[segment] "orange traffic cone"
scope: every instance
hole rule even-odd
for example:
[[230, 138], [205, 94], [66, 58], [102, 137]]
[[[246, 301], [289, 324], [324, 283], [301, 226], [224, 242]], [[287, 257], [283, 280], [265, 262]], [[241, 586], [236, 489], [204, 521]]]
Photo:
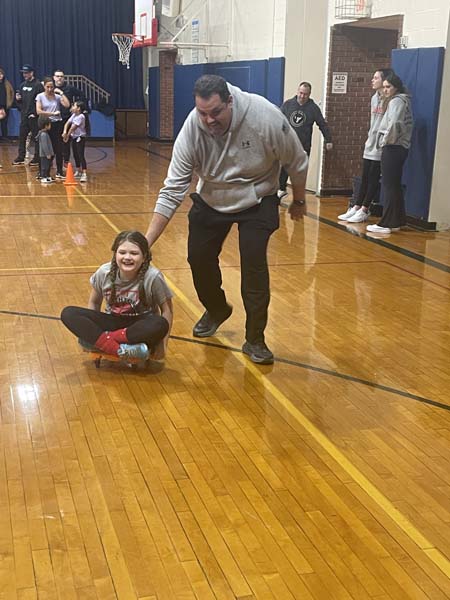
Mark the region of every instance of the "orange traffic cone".
[[71, 185], [67, 185], [66, 190], [67, 202], [68, 208], [72, 208], [74, 203], [74, 196], [76, 192], [73, 186]]
[[67, 186], [71, 185], [75, 185], [78, 183], [74, 176], [73, 169], [71, 162], [69, 162], [67, 166], [65, 180], [63, 184]]

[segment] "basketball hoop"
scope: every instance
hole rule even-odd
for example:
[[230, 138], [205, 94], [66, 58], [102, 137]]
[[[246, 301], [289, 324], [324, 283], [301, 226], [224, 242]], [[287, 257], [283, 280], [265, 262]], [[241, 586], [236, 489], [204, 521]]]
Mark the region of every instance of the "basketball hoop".
[[119, 52], [119, 62], [125, 66], [129, 69], [130, 53], [134, 43], [136, 39], [136, 36], [126, 33], [112, 33], [112, 41], [117, 45]]
[[370, 18], [371, 14], [372, 2], [369, 0], [335, 0], [335, 18], [344, 20], [349, 19], [355, 19]]

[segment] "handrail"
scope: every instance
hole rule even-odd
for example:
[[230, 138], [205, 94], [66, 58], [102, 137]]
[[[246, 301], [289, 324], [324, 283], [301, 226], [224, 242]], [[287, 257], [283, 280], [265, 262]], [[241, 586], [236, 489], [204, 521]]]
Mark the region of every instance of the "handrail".
[[80, 90], [85, 98], [93, 104], [97, 104], [101, 100], [105, 100], [108, 104], [111, 94], [106, 91], [93, 81], [83, 75], [66, 74], [65, 78], [68, 84], [73, 86]]

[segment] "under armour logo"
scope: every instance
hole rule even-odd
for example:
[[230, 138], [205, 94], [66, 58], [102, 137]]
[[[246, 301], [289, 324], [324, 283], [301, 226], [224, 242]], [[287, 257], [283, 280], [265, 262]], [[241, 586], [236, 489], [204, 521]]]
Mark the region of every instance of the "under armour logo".
[[250, 141], [248, 140], [241, 142], [242, 148], [249, 148], [251, 145]]

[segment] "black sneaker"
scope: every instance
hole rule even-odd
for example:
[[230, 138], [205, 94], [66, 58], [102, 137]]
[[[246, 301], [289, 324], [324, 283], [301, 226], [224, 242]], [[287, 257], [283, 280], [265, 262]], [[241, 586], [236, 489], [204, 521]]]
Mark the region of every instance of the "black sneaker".
[[25, 161], [18, 158], [16, 158], [12, 163], [13, 166], [17, 166], [24, 165], [25, 163]]
[[193, 329], [193, 337], [208, 337], [213, 336], [221, 324], [231, 316], [233, 310], [231, 306], [227, 304], [226, 311], [219, 317], [215, 317], [211, 315], [207, 310], [200, 319], [195, 325]]
[[273, 364], [274, 360], [274, 356], [265, 343], [263, 342], [252, 344], [250, 342], [246, 341], [242, 347], [242, 350], [244, 354], [248, 355], [251, 361], [258, 364]]
[[34, 166], [39, 166], [39, 159], [37, 159], [33, 158], [28, 164], [33, 167]]
[[65, 174], [62, 172], [57, 172], [55, 176], [56, 179], [59, 179], [64, 180], [65, 178]]

